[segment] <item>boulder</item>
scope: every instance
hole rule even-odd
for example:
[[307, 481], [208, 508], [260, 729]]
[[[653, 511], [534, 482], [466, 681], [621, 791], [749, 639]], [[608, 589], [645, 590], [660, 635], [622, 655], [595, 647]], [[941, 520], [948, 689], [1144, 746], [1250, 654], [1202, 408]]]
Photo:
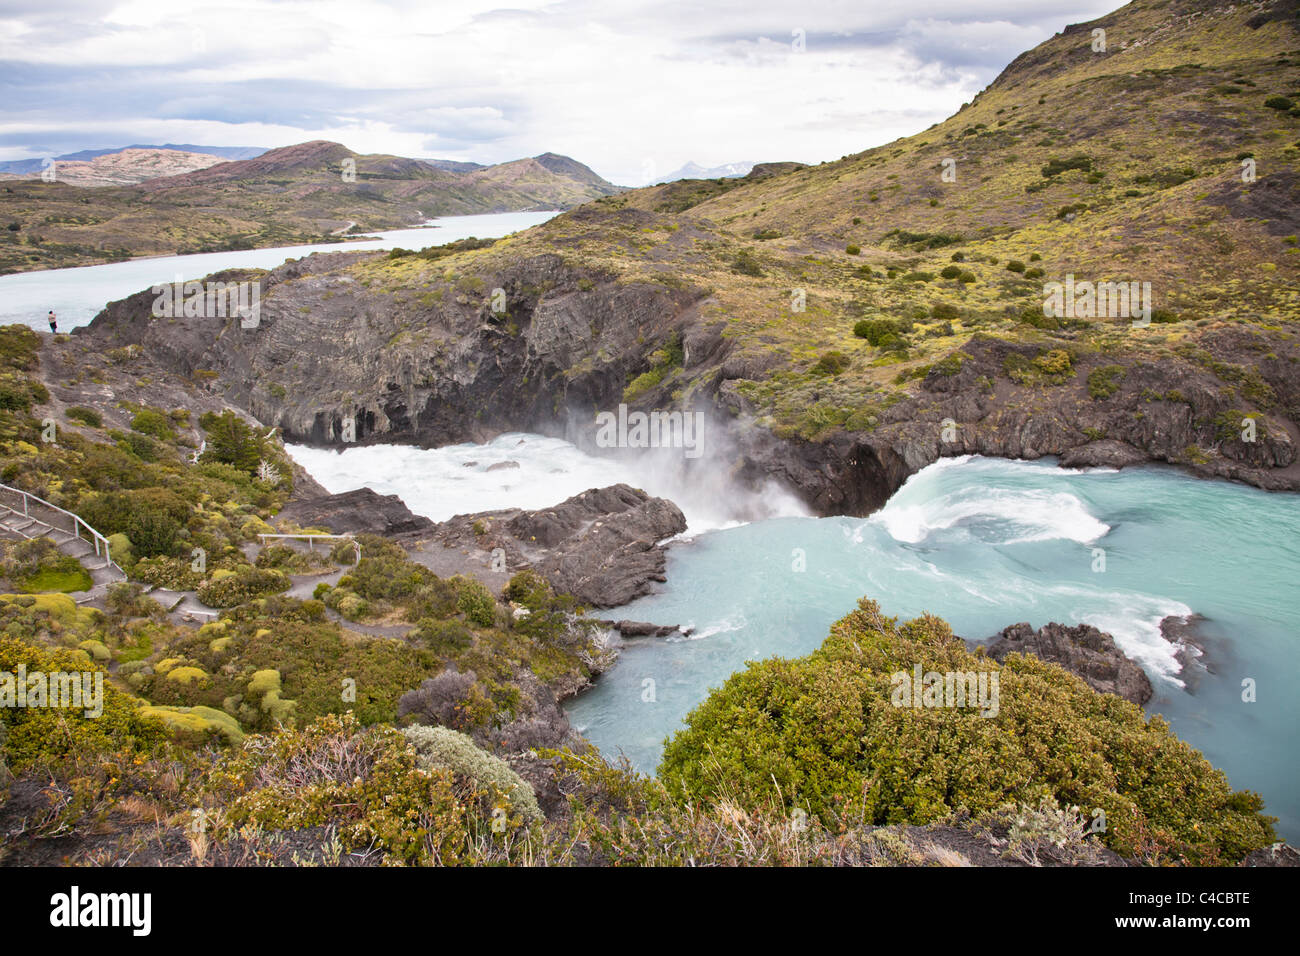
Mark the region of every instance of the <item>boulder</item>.
[[433, 522], [426, 518], [412, 513], [398, 495], [381, 495], [369, 488], [363, 488], [352, 491], [317, 497], [289, 503], [278, 516], [290, 520], [303, 527], [326, 527], [337, 533], [369, 533], [392, 535], [423, 531], [433, 527]]
[[1089, 686], [1101, 693], [1111, 693], [1142, 706], [1154, 696], [1152, 686], [1144, 671], [1120, 651], [1112, 636], [1087, 624], [1071, 626], [1052, 622], [1036, 631], [1027, 623], [1018, 623], [1005, 628], [987, 647], [988, 654], [1001, 663], [1009, 653], [1029, 654], [1058, 665], [1083, 679]]
[[531, 511], [511, 509], [457, 516], [436, 526], [428, 537], [447, 548], [454, 547], [488, 553], [501, 549], [510, 572], [530, 568], [547, 579], [557, 591], [571, 594], [590, 607], [614, 607], [648, 593], [655, 582], [665, 581], [666, 555], [660, 542], [686, 530], [685, 516], [674, 503], [623, 484], [585, 491], [555, 506]]

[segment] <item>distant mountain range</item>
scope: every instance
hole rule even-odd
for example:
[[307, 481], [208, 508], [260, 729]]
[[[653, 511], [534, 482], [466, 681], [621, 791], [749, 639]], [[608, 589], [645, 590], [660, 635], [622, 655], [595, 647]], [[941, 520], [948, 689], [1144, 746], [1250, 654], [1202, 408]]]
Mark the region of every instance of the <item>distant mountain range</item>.
[[358, 154], [335, 142], [313, 141], [228, 160], [186, 150], [134, 148], [56, 162], [56, 182], [44, 182], [35, 174], [0, 181], [0, 217], [8, 226], [0, 232], [0, 271], [61, 267], [129, 257], [298, 244], [344, 234], [412, 226], [437, 216], [566, 208], [623, 191], [575, 159], [550, 153], [489, 166], [445, 160], [428, 161], [381, 154]]
[[[129, 146], [100, 149], [88, 149], [52, 157], [57, 162], [74, 162], [91, 161], [97, 158], [130, 150], [140, 150], [157, 151], [164, 150], [195, 154], [202, 154], [219, 157], [223, 160], [241, 160], [254, 158], [268, 151], [265, 147], [219, 147], [188, 144], [176, 144], [154, 145], [134, 144]], [[45, 158], [36, 158], [14, 161], [0, 162], [0, 174], [27, 175], [40, 172], [44, 166]]]
[[756, 163], [747, 161], [731, 163], [712, 167], [702, 167], [692, 161], [688, 161], [684, 166], [664, 176], [653, 178], [647, 185], [661, 184], [684, 179], [701, 179], [734, 178], [743, 177], [751, 171]]
[[[128, 148], [120, 151], [100, 155], [88, 160], [55, 160], [52, 165], [54, 177], [60, 182], [80, 187], [133, 185], [147, 180], [178, 175], [225, 162], [221, 157], [210, 154], [167, 149]], [[0, 179], [28, 178], [45, 174], [43, 169], [39, 172], [30, 173], [19, 176], [0, 173]]]

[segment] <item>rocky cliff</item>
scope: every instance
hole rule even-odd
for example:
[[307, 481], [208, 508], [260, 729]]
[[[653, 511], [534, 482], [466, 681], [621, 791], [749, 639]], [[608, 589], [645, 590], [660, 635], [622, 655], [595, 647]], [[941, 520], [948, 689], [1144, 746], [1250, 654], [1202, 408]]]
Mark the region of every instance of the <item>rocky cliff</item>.
[[324, 445], [393, 442], [432, 446], [491, 437], [507, 430], [530, 430], [592, 444], [596, 413], [616, 409], [634, 382], [655, 370], [655, 353], [680, 343], [680, 368], [630, 401], [633, 408], [704, 410], [723, 458], [710, 455], [684, 466], [725, 471], [754, 484], [773, 478], [796, 492], [817, 514], [866, 514], [881, 506], [909, 475], [943, 456], [977, 454], [1029, 459], [1058, 454], [1067, 465], [1177, 464], [1201, 475], [1239, 480], [1269, 489], [1300, 489], [1296, 421], [1300, 416], [1300, 343], [1287, 331], [1222, 325], [1194, 331], [1174, 346], [1077, 347], [1064, 375], [1037, 374], [1043, 345], [978, 334], [855, 422], [813, 435], [793, 434], [766, 425], [748, 387], [773, 379], [782, 362], [727, 334], [707, 290], [690, 285], [625, 280], [571, 266], [558, 254], [480, 259], [461, 271], [420, 270], [395, 283], [390, 261], [378, 253], [315, 254], [263, 274], [226, 273], [214, 279], [253, 277], [262, 284], [262, 316], [256, 329], [229, 318], [153, 319], [149, 291], [112, 304], [75, 338], [95, 352], [140, 345], [138, 361], [202, 387], [284, 433], [286, 440]]

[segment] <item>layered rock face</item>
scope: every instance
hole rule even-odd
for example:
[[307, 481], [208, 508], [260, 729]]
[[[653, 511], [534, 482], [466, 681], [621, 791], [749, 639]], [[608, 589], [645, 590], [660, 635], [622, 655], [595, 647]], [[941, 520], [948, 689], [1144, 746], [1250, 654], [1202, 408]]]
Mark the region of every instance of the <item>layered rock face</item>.
[[1114, 694], [1141, 706], [1147, 703], [1153, 695], [1151, 683], [1142, 669], [1119, 650], [1112, 636], [1089, 625], [1070, 626], [1052, 622], [1036, 631], [1026, 622], [1005, 627], [987, 647], [988, 654], [1001, 663], [1011, 653], [1028, 654], [1058, 665], [1082, 678], [1088, 685], [1098, 692]]

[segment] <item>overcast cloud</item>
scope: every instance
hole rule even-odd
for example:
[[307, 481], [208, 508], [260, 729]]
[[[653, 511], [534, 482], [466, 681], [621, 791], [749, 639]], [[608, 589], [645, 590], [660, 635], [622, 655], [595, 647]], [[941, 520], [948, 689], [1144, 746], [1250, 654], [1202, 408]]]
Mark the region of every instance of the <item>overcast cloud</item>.
[[710, 2], [607, 0], [421, 2], [414, 0], [239, 0], [223, 3], [179, 0], [0, 0], [0, 159], [18, 159], [143, 142], [276, 147], [312, 139], [336, 140], [355, 150], [492, 163], [550, 151], [573, 156], [615, 183], [638, 184], [693, 160], [705, 166], [744, 160], [826, 161], [918, 131], [949, 115], [995, 77], [1012, 58], [1072, 23], [1095, 18], [1119, 5], [1119, 0], [910, 0], [904, 3], [756, 0]]

